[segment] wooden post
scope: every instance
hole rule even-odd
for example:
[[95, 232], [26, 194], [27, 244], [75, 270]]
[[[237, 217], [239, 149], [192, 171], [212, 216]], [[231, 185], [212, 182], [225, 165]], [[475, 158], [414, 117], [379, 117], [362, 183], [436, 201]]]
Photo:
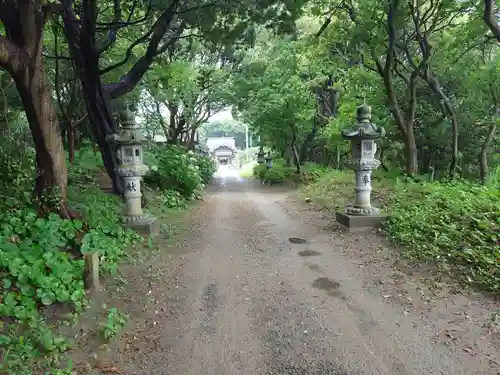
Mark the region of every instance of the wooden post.
[[89, 291], [94, 291], [99, 290], [100, 286], [99, 279], [99, 257], [97, 252], [90, 253], [84, 254], [85, 269], [84, 272], [84, 281], [85, 289]]

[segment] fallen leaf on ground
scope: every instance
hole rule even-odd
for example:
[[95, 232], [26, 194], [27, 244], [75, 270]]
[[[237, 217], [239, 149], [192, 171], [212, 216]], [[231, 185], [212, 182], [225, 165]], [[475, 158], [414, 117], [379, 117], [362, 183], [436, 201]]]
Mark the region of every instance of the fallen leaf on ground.
[[124, 371], [120, 370], [118, 367], [114, 366], [107, 366], [109, 367], [105, 367], [102, 371], [108, 374], [124, 374]]

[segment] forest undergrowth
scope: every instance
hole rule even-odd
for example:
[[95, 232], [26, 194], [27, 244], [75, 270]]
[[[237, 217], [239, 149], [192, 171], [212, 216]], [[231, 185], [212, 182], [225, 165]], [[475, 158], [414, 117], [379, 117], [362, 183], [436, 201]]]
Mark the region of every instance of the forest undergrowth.
[[[103, 278], [115, 275], [121, 262], [126, 261], [146, 239], [135, 232], [122, 226], [121, 219], [124, 204], [119, 197], [103, 191], [97, 181], [104, 173], [101, 157], [89, 148], [83, 148], [76, 153], [74, 165], [69, 165], [68, 199], [70, 208], [78, 213], [81, 219], [67, 220], [54, 213], [40, 218], [32, 195], [35, 172], [34, 153], [24, 144], [22, 148], [6, 144], [1, 147], [6, 152], [0, 163], [0, 182], [1, 186], [0, 209], [0, 349], [1, 370], [11, 375], [31, 374], [35, 371], [46, 374], [63, 375], [71, 373], [71, 366], [64, 362], [64, 353], [71, 349], [73, 344], [71, 339], [60, 334], [58, 328], [60, 324], [72, 325], [88, 306], [89, 301], [84, 286], [84, 254], [94, 252], [98, 253], [100, 273]], [[158, 211], [157, 206], [171, 214], [174, 210], [186, 207], [188, 201], [201, 197], [204, 184], [210, 180], [215, 167], [212, 161], [204, 156], [188, 152], [183, 147], [152, 147], [146, 161], [151, 167], [151, 171], [145, 178], [149, 209]], [[110, 339], [123, 324], [126, 318], [121, 312], [108, 309], [103, 317], [102, 326], [106, 327], [106, 338]], [[48, 319], [55, 313], [59, 319]], [[22, 153], [16, 150], [29, 150]]]
[[[383, 225], [382, 232], [402, 248], [402, 255], [410, 261], [437, 264], [441, 270], [456, 277], [463, 283], [469, 286], [498, 294], [500, 290], [500, 197], [498, 170], [497, 175], [492, 176], [490, 183], [486, 186], [462, 180], [442, 181], [427, 181], [426, 177], [414, 178], [403, 177], [381, 171], [375, 171], [372, 181], [372, 203], [389, 214], [389, 219]], [[314, 182], [301, 186], [300, 195], [304, 198], [309, 198], [322, 209], [333, 213], [353, 203], [354, 196], [353, 185], [353, 172], [349, 170], [335, 170], [318, 174]]]

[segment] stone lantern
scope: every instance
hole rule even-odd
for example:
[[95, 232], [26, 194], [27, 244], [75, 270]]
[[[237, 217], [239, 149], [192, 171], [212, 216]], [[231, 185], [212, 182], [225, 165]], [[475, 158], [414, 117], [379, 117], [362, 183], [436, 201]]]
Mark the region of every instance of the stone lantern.
[[265, 158], [266, 165], [269, 170], [272, 166], [272, 159], [273, 161], [271, 154], [271, 152], [268, 152], [267, 156]]
[[148, 234], [156, 234], [156, 218], [144, 214], [141, 203], [141, 185], [142, 177], [148, 172], [149, 167], [143, 164], [143, 144], [148, 142], [146, 138], [138, 126], [135, 121], [135, 113], [127, 109], [119, 113], [120, 128], [117, 134], [113, 134], [106, 139], [118, 145], [118, 154], [119, 166], [116, 172], [122, 177], [125, 187], [124, 197], [126, 205], [125, 213], [123, 219], [124, 223], [129, 227]]
[[257, 154], [257, 163], [260, 164], [264, 164], [266, 162], [265, 155], [264, 151], [262, 146], [261, 146]]
[[385, 215], [381, 215], [379, 209], [371, 206], [371, 177], [372, 171], [380, 165], [380, 161], [374, 158], [377, 148], [375, 141], [385, 135], [385, 131], [381, 126], [380, 128], [371, 122], [371, 107], [365, 104], [356, 108], [357, 124], [351, 129], [342, 131], [342, 137], [351, 142], [352, 154], [352, 160], [346, 165], [355, 172], [355, 202], [353, 206], [346, 207], [344, 212], [336, 212], [336, 221], [350, 231], [363, 230], [379, 226], [382, 221], [388, 217]]

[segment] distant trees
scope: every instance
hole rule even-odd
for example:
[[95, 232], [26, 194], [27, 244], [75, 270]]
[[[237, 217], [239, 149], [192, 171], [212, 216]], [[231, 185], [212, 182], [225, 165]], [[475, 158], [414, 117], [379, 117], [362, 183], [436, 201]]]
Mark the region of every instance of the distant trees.
[[[114, 116], [117, 108], [127, 105], [137, 105], [144, 90], [148, 90], [158, 103], [168, 104], [173, 119], [168, 126], [168, 133], [172, 141], [189, 132], [192, 141], [194, 130], [210, 116], [219, 110], [220, 102], [217, 97], [221, 84], [226, 82], [225, 69], [236, 64], [242, 51], [253, 43], [255, 25], [263, 25], [271, 29], [283, 31], [292, 28], [304, 2], [273, 0], [256, 3], [249, 0], [235, 2], [227, 0], [184, 2], [177, 0], [159, 1], [31, 0], [0, 0], [0, 66], [14, 82], [31, 131], [37, 155], [38, 172], [36, 182], [36, 190], [39, 196], [55, 191], [60, 197], [62, 211], [65, 211], [67, 177], [64, 144], [68, 147], [72, 159], [77, 135], [82, 134], [97, 144], [116, 193], [123, 194], [123, 186], [116, 170], [118, 162], [114, 146], [105, 139], [118, 129]], [[196, 70], [195, 76], [177, 75], [177, 85], [167, 84], [165, 73], [175, 74], [175, 66], [184, 66], [184, 73]], [[67, 138], [65, 143], [61, 138], [62, 134]]]
[[[319, 152], [327, 155], [326, 160], [335, 160], [338, 167], [346, 150], [339, 136], [340, 129], [354, 123], [355, 107], [365, 101], [373, 107], [373, 120], [389, 131], [380, 148], [385, 167], [399, 169], [411, 175], [435, 170], [438, 176], [453, 177], [457, 175], [486, 182], [489, 173], [500, 164], [499, 154], [491, 152], [499, 147], [498, 126], [499, 120], [500, 50], [496, 35], [498, 10], [493, 1], [485, 0], [484, 4], [440, 0], [436, 1], [382, 2], [373, 0], [360, 2], [353, 1], [311, 2], [307, 12], [308, 19], [319, 18], [318, 31], [309, 29], [304, 33], [290, 34], [289, 38], [276, 38], [271, 35], [262, 36], [255, 48], [244, 57], [238, 73], [231, 78], [233, 103], [242, 112], [242, 119], [287, 159], [294, 159], [298, 165]], [[324, 101], [317, 95], [318, 89], [326, 90], [332, 100], [331, 116], [324, 116]]]
[[[246, 143], [245, 124], [239, 121], [232, 119], [228, 120], [214, 120], [204, 123], [200, 129], [200, 142], [204, 142], [208, 137], [221, 137], [226, 136], [235, 138], [236, 147], [242, 149], [246, 148]], [[249, 133], [249, 137], [251, 136]]]

